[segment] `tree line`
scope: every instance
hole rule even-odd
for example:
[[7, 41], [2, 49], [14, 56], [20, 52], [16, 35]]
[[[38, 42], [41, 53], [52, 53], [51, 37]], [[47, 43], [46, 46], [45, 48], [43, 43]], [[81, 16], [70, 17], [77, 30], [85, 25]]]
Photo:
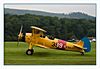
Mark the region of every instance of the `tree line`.
[[47, 33], [47, 35], [51, 35], [57, 38], [65, 40], [69, 40], [72, 36], [78, 37], [76, 38], [80, 39], [86, 36], [87, 37], [96, 37], [96, 18], [95, 20], [81, 19], [74, 19], [62, 18], [54, 17], [46, 16], [34, 15], [30, 14], [18, 15], [4, 14], [4, 40], [7, 41], [17, 41], [18, 34], [20, 29], [21, 25], [23, 25], [23, 33], [30, 32], [31, 32], [31, 30], [30, 26], [36, 26], [41, 28], [47, 31], [46, 35]]

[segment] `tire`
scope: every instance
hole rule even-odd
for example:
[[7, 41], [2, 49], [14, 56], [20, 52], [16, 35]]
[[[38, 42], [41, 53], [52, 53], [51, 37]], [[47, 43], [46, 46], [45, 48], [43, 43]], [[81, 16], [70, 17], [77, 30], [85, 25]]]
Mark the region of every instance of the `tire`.
[[28, 49], [26, 52], [27, 55], [32, 55], [34, 51], [33, 49]]
[[81, 55], [84, 55], [84, 52], [81, 52]]

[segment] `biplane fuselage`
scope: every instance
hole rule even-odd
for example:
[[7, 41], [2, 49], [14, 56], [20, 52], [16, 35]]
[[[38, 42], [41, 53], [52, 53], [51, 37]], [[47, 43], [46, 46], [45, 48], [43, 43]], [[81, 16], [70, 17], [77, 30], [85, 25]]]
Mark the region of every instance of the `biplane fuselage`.
[[[83, 56], [84, 54], [84, 52], [89, 52], [90, 50], [90, 43], [88, 39], [87, 37], [86, 39], [86, 37], [81, 40], [78, 42], [74, 43], [65, 41], [60, 39], [54, 38], [49, 37], [44, 35], [44, 31], [45, 33], [46, 31], [37, 27], [32, 26], [31, 29], [32, 27], [32, 33], [26, 33], [24, 37], [25, 37], [26, 44], [27, 42], [29, 45], [29, 47], [27, 51], [26, 52], [27, 55], [32, 55], [33, 53], [33, 47], [36, 46], [42, 47], [45, 48], [57, 49], [62, 50], [71, 51], [75, 51], [80, 52]], [[20, 36], [22, 37], [21, 33]]]
[[[63, 50], [76, 51], [82, 52], [85, 51], [81, 49], [82, 47], [78, 48], [75, 46], [81, 46], [70, 42], [67, 42], [63, 40], [57, 39], [58, 38], [51, 39], [46, 36], [44, 37], [40, 37], [40, 36], [36, 34], [35, 33], [33, 37], [32, 34], [33, 33], [26, 33], [25, 40], [30, 46], [29, 47], [29, 49], [32, 49], [33, 45], [35, 46], [39, 46], [45, 48], [49, 48]], [[30, 45], [30, 44], [31, 44], [32, 45]]]

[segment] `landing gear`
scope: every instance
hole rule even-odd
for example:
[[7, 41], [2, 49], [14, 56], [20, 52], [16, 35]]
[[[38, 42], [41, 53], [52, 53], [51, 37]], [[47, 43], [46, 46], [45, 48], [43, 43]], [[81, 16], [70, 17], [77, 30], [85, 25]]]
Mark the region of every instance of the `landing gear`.
[[81, 52], [81, 55], [84, 55], [84, 52]]
[[34, 51], [33, 49], [28, 49], [26, 52], [27, 55], [32, 55]]

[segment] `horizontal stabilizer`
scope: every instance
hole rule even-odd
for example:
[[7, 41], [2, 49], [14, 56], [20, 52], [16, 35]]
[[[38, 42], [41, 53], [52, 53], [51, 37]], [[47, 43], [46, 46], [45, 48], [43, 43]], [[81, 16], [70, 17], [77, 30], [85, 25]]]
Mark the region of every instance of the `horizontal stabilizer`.
[[76, 47], [80, 49], [83, 49], [83, 47], [79, 45], [73, 45]]

